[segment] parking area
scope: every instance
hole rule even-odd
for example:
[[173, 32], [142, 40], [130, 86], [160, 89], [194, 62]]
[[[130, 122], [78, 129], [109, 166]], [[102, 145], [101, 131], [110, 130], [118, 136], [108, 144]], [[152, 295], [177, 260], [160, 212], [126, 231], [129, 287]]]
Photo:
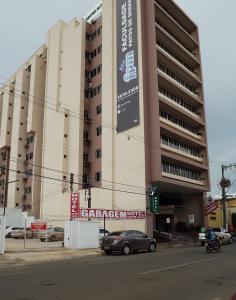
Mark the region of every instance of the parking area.
[[26, 249], [57, 249], [62, 248], [63, 244], [63, 241], [45, 242], [41, 242], [40, 239], [21, 239], [7, 238], [6, 241], [6, 252], [15, 252], [22, 251]]

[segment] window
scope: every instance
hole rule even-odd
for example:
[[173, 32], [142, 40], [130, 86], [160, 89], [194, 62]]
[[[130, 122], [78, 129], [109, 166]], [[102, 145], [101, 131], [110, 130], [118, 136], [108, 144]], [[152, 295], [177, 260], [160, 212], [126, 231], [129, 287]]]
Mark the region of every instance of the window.
[[89, 178], [87, 174], [84, 174], [83, 177], [83, 184], [88, 184], [89, 180]]
[[97, 106], [96, 107], [96, 113], [97, 115], [102, 113], [102, 105], [101, 104]]
[[95, 151], [95, 155], [96, 159], [101, 158], [102, 154], [102, 149], [100, 149], [102, 148], [98, 149]]
[[96, 128], [96, 135], [99, 136], [102, 134], [102, 127], [100, 126]]
[[161, 117], [166, 119], [171, 122], [197, 135], [198, 134], [198, 130], [190, 125], [189, 125], [175, 117], [175, 116], [170, 115], [170, 114], [163, 111], [160, 111], [160, 115]]
[[102, 51], [102, 45], [101, 45], [96, 49], [98, 49], [98, 53], [99, 55]]
[[31, 177], [32, 175], [32, 169], [27, 170], [25, 172], [25, 176], [27, 177]]
[[84, 131], [84, 140], [89, 140], [89, 132], [88, 131]]
[[29, 154], [29, 159], [33, 159], [33, 152], [32, 152], [30, 153]]
[[27, 195], [25, 194], [30, 194], [32, 190], [31, 186], [24, 188], [24, 194]]
[[84, 112], [84, 117], [85, 119], [89, 119], [89, 112], [90, 111], [86, 110]]
[[102, 27], [99, 27], [97, 30], [98, 35], [101, 35], [102, 31]]
[[101, 93], [102, 89], [102, 85], [99, 85], [97, 88], [97, 92], [98, 94]]
[[101, 180], [101, 170], [100, 172], [96, 172], [95, 176], [95, 180], [96, 182], [100, 182]]
[[162, 171], [166, 173], [168, 173], [179, 176], [195, 180], [199, 181], [200, 179], [200, 172], [184, 167], [180, 167], [180, 166], [163, 161], [162, 164]]
[[98, 74], [101, 73], [102, 69], [102, 65], [99, 65], [97, 68], [97, 72]]
[[84, 152], [83, 155], [83, 161], [87, 162], [89, 159], [89, 154], [86, 152]]
[[33, 143], [34, 141], [34, 136], [31, 136], [27, 138], [27, 144]]

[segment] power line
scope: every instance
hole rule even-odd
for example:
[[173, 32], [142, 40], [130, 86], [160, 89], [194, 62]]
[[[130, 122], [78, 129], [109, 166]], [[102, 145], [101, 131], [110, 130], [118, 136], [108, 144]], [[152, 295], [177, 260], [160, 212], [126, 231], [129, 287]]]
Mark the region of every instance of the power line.
[[[55, 169], [42, 166], [28, 162], [28, 165], [31, 165], [39, 168], [44, 169], [51, 171], [56, 172], [63, 174], [66, 174], [70, 175], [72, 173], [77, 176], [83, 178], [83, 175], [77, 174], [74, 172], [63, 172], [65, 171]], [[102, 179], [102, 181], [113, 184], [122, 185], [129, 187], [137, 188], [146, 190], [146, 188], [144, 187], [139, 186], [135, 185], [130, 185], [126, 183], [117, 182], [113, 181], [109, 181], [109, 180]], [[17, 162], [24, 164], [25, 162], [21, 160], [20, 160], [10, 157], [10, 161]], [[91, 179], [90, 177], [89, 179]], [[65, 181], [64, 179], [63, 181]]]
[[[147, 194], [145, 193], [139, 193], [128, 191], [115, 189], [103, 187], [97, 186], [91, 186], [91, 187], [100, 189], [113, 191], [118, 192], [130, 194], [139, 195], [145, 196]], [[49, 179], [54, 181], [70, 183], [70, 181], [66, 180], [62, 180], [57, 178], [46, 176], [41, 175], [32, 173], [31, 175], [34, 176], [38, 177], [43, 178]], [[26, 172], [21, 172], [17, 170], [11, 169], [8, 170], [14, 172], [15, 172], [19, 174], [23, 174]], [[78, 182], [74, 182], [74, 184], [83, 186], [85, 184]]]

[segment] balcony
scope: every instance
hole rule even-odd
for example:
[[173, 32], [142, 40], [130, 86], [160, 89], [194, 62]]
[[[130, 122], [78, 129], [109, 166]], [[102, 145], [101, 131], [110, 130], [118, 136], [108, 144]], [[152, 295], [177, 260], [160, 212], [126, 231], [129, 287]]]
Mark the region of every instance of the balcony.
[[192, 52], [192, 50], [183, 43], [173, 34], [170, 31], [166, 26], [157, 20], [156, 21], [156, 27], [159, 29], [172, 40], [190, 56], [194, 59], [196, 59], [196, 56], [194, 52]]
[[198, 120], [196, 121], [201, 121], [201, 118], [200, 113], [198, 113], [196, 109], [195, 111], [192, 106], [188, 104], [184, 101], [178, 97], [168, 92], [168, 96], [164, 94], [164, 90], [159, 89], [159, 91], [158, 95], [160, 99], [163, 99], [167, 101], [173, 105], [177, 107], [175, 108], [181, 109], [181, 111], [183, 111], [196, 119]]
[[89, 146], [90, 144], [91, 146], [91, 141], [88, 139], [84, 139], [84, 144]]
[[202, 156], [196, 156], [189, 153], [176, 148], [169, 146], [171, 145], [166, 145], [162, 143], [161, 144], [161, 148], [168, 151], [185, 157], [196, 161], [202, 163], [204, 162], [204, 160]]
[[178, 76], [173, 72], [169, 69], [164, 66], [165, 65], [159, 64], [157, 69], [159, 74], [161, 74], [165, 76], [169, 80], [175, 83], [175, 84], [179, 86], [194, 97], [198, 98], [197, 95], [198, 94], [199, 94], [195, 87], [192, 87], [194, 86], [190, 84], [185, 80], [184, 80]]
[[201, 178], [201, 172], [194, 169], [190, 167], [180, 165], [163, 160], [161, 166], [161, 173], [163, 177], [167, 177], [172, 179], [184, 181], [186, 182], [204, 186], [205, 184], [205, 179]]
[[23, 207], [24, 210], [29, 209], [33, 208], [32, 207], [32, 205], [28, 203], [29, 204], [24, 204]]
[[165, 118], [160, 116], [160, 118], [159, 116], [160, 121], [173, 128], [179, 130], [177, 131], [181, 131], [186, 134], [200, 141], [202, 140], [201, 134], [199, 133], [194, 133], [188, 130], [173, 122], [172, 122], [169, 120]]
[[91, 119], [89, 118], [84, 118], [85, 123], [89, 125], [91, 124]]
[[161, 174], [164, 177], [168, 177], [168, 178], [182, 181], [193, 184], [204, 186], [205, 184], [204, 180], [200, 180], [200, 179], [198, 180], [192, 179], [185, 177], [165, 172], [162, 171]]
[[158, 61], [164, 61], [170, 65], [171, 65], [178, 69], [181, 73], [183, 77], [190, 80], [192, 85], [200, 85], [201, 83], [200, 77], [200, 73], [196, 72], [193, 68], [186, 63], [185, 63], [183, 59], [179, 58], [177, 55], [176, 56], [172, 50], [170, 50], [160, 42], [157, 42], [157, 46], [156, 47], [158, 51], [157, 56], [158, 54]]
[[83, 161], [83, 164], [84, 168], [90, 168], [91, 166], [91, 162], [87, 161]]
[[194, 48], [198, 47], [198, 42], [176, 19], [176, 18], [159, 3], [158, 4], [156, 0], [155, 2], [155, 6], [156, 10], [155, 16], [156, 14], [156, 19], [159, 20], [167, 26], [167, 27], [172, 29], [172, 34], [177, 38], [183, 40], [187, 47], [191, 49], [196, 49]]

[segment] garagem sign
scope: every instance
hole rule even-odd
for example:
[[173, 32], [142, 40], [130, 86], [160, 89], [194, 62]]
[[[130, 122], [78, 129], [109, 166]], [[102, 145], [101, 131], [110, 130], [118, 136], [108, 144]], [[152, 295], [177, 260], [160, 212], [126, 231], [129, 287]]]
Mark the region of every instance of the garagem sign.
[[80, 217], [83, 218], [88, 218], [103, 219], [104, 217], [110, 219], [145, 219], [145, 211], [133, 211], [115, 210], [97, 209], [81, 208], [80, 211]]
[[139, 91], [138, 68], [138, 56], [137, 33], [137, 5], [136, 0], [117, 0], [117, 41], [117, 132], [121, 132], [136, 126], [140, 124], [139, 107]]

